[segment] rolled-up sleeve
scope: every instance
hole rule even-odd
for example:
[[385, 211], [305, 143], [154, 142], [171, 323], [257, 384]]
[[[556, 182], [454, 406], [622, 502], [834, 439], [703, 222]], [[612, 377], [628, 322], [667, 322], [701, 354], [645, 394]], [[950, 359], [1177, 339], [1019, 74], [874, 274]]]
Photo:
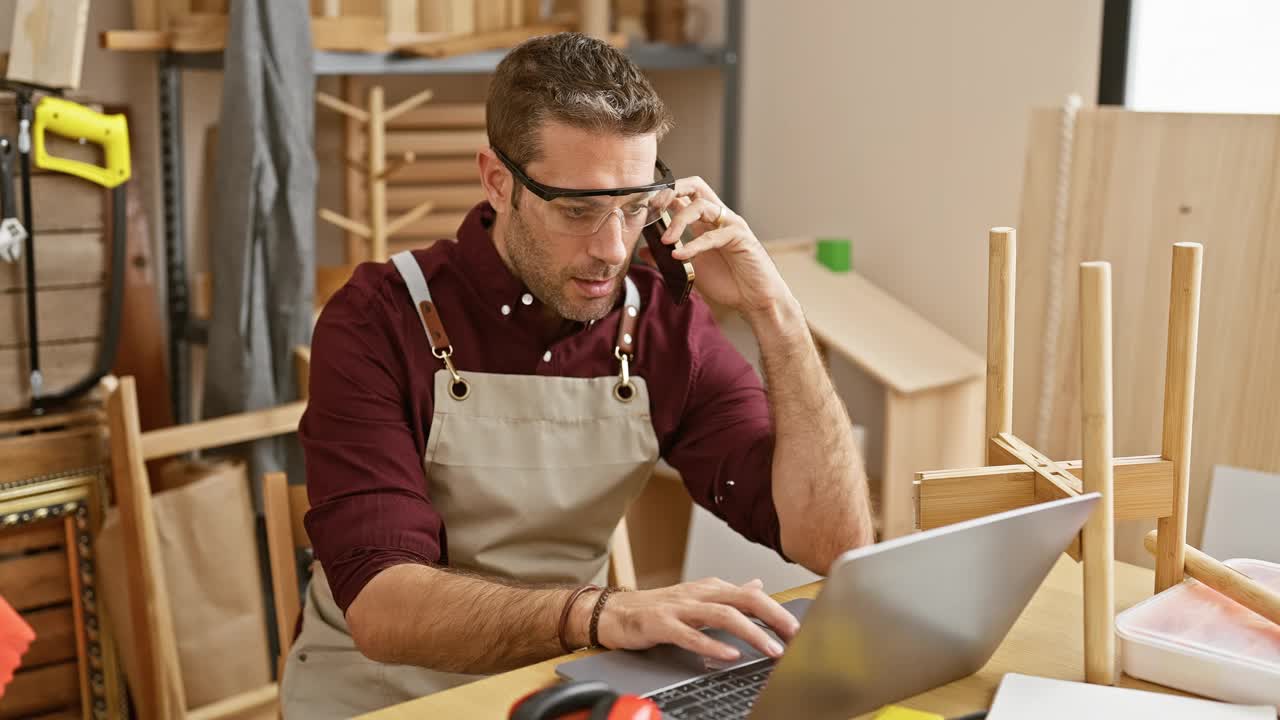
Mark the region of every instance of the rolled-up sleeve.
[[427, 496], [422, 457], [422, 431], [411, 418], [417, 410], [410, 398], [403, 348], [397, 347], [393, 318], [380, 306], [385, 299], [348, 285], [328, 302], [313, 335], [309, 400], [298, 431], [305, 457], [310, 509], [304, 522], [338, 605], [344, 612], [370, 579], [389, 566], [408, 563], [436, 564], [442, 558], [441, 518]]
[[679, 471], [693, 500], [725, 521], [742, 536], [782, 553], [779, 521], [772, 495], [772, 464], [775, 434], [766, 393], [756, 372], [721, 332], [706, 305], [697, 301], [688, 326], [688, 345], [690, 352], [690, 382], [684, 408], [665, 459]]

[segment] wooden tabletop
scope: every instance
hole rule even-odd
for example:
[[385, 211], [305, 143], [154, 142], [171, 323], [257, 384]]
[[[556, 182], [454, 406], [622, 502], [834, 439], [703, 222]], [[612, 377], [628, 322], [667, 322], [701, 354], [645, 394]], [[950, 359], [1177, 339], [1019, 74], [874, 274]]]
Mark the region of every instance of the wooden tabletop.
[[[1083, 652], [1082, 570], [1080, 566], [1065, 556], [1061, 557], [991, 660], [978, 673], [898, 703], [910, 708], [938, 713], [950, 717], [989, 707], [1001, 678], [1007, 671], [1082, 682], [1084, 673]], [[550, 660], [361, 716], [367, 720], [416, 720], [427, 717], [504, 718], [514, 700], [556, 681], [554, 668], [561, 662], [586, 656], [582, 653]], [[1154, 579], [1153, 571], [1120, 562], [1115, 563], [1117, 613], [1152, 595]], [[821, 583], [814, 583], [775, 595], [781, 601], [816, 595]], [[1120, 686], [1180, 694], [1170, 689], [1122, 676]]]

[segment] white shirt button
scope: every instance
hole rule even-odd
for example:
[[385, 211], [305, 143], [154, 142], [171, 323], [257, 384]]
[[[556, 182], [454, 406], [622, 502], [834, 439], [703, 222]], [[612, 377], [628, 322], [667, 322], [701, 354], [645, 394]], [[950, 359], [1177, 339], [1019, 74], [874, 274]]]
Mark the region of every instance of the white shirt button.
[[524, 293], [521, 298], [521, 302], [526, 306], [532, 305], [534, 299], [532, 295], [528, 293]]
[[628, 333], [624, 333], [623, 338], [623, 342], [626, 344], [632, 344], [632, 336]]
[[632, 317], [636, 317], [637, 313], [635, 306], [627, 306], [626, 311], [628, 316]]
[[548, 351], [544, 352], [543, 359], [544, 362], [550, 362], [551, 358], [551, 353], [548, 349]]
[[501, 306], [501, 312], [505, 317], [511, 313], [511, 307], [505, 304]]

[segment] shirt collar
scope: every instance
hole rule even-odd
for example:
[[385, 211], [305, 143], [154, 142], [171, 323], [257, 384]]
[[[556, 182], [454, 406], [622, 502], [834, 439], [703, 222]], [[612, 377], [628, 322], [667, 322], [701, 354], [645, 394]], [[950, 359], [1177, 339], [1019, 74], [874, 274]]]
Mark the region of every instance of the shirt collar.
[[[464, 276], [485, 304], [500, 312], [503, 306], [509, 308], [508, 316], [540, 309], [541, 304], [520, 279], [513, 275], [502, 259], [493, 242], [492, 230], [496, 217], [496, 211], [486, 200], [471, 209], [460, 226], [457, 234], [459, 258], [465, 269]], [[527, 294], [533, 301], [527, 305], [522, 300]]]

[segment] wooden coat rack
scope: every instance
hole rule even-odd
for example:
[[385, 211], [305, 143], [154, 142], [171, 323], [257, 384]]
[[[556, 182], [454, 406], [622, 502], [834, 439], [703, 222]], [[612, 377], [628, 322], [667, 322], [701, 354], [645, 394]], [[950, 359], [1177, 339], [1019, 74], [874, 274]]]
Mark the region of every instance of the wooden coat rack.
[[1087, 682], [1112, 685], [1116, 680], [1114, 614], [1114, 521], [1157, 518], [1156, 593], [1181, 581], [1184, 574], [1193, 403], [1203, 248], [1198, 243], [1178, 243], [1173, 246], [1161, 455], [1113, 458], [1111, 283], [1109, 262], [1080, 263], [1080, 297], [1083, 461], [1056, 462], [1012, 434], [1013, 402], [1014, 317], [1016, 242], [1013, 228], [995, 228], [990, 231], [986, 407], [987, 467], [918, 473], [915, 485], [918, 527], [926, 529], [1087, 492], [1100, 492], [1103, 499], [1068, 552], [1084, 564], [1085, 677]]
[[414, 163], [417, 159], [414, 152], [405, 152], [394, 162], [388, 165], [386, 150], [387, 125], [392, 121], [432, 99], [434, 91], [427, 89], [415, 94], [388, 109], [385, 105], [385, 95], [383, 86], [376, 85], [369, 88], [367, 110], [323, 92], [317, 92], [316, 99], [319, 104], [343, 114], [363, 126], [367, 134], [367, 158], [364, 162], [349, 157], [345, 158], [347, 164], [364, 175], [367, 183], [368, 210], [366, 221], [356, 220], [326, 208], [319, 209], [319, 217], [370, 242], [368, 259], [382, 263], [388, 259], [388, 238], [429, 213], [436, 204], [431, 200], [423, 201], [393, 220], [387, 217], [387, 180], [389, 176]]

